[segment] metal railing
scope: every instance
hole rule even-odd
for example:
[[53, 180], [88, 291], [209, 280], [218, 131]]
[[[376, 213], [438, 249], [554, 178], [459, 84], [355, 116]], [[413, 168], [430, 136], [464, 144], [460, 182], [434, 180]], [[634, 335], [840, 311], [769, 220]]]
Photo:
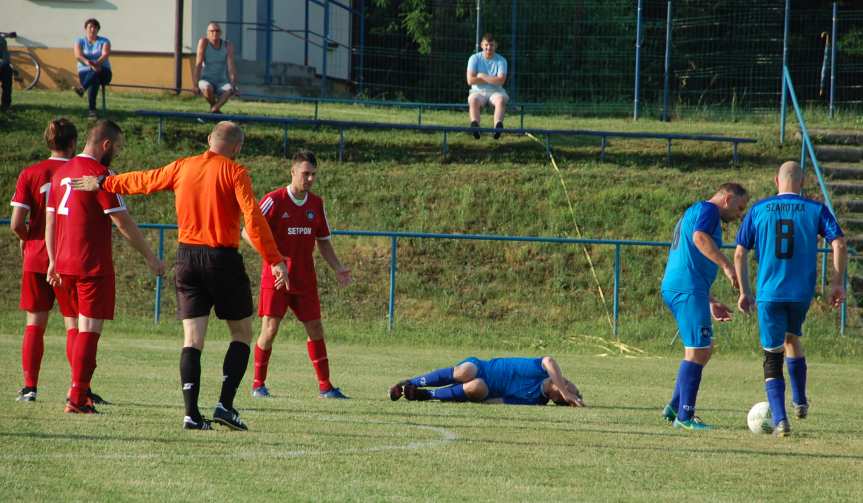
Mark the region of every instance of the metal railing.
[[[638, 247], [667, 248], [672, 243], [666, 242], [636, 240], [586, 239], [531, 236], [515, 236], [472, 234], [451, 234], [387, 231], [349, 230], [333, 230], [332, 235], [363, 237], [381, 237], [390, 239], [390, 248], [389, 281], [387, 311], [388, 327], [390, 331], [394, 328], [395, 316], [396, 280], [398, 268], [398, 239], [425, 239], [541, 243], [564, 245], [593, 245], [614, 247], [612, 310], [612, 331], [614, 337], [619, 337], [621, 271], [622, 257], [622, 248], [627, 247]], [[165, 254], [165, 231], [178, 229], [176, 224], [163, 224], [143, 223], [137, 225], [143, 229], [158, 230], [157, 255], [163, 261]], [[157, 275], [156, 282], [154, 304], [154, 323], [160, 323], [161, 311], [163, 278]], [[823, 294], [826, 282], [827, 257], [832, 250], [828, 248], [821, 248], [817, 251], [822, 254], [820, 286]], [[844, 336], [846, 323], [846, 301], [842, 306], [840, 313], [840, 335]], [[735, 249], [733, 244], [723, 244], [720, 248]], [[0, 225], [8, 225], [10, 220], [0, 220]], [[847, 284], [847, 270], [845, 280]]]

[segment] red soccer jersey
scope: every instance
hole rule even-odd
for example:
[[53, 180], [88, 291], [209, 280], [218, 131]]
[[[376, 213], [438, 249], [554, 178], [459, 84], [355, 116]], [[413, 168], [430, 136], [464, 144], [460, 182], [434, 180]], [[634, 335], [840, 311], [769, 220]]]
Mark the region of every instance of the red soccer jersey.
[[[289, 275], [289, 293], [305, 293], [317, 289], [317, 281], [313, 255], [316, 241], [330, 238], [330, 230], [326, 217], [322, 198], [308, 192], [303, 200], [295, 200], [286, 188], [280, 188], [266, 195], [260, 202], [261, 210], [271, 229], [280, 253], [287, 259]], [[264, 261], [261, 277], [261, 288], [274, 288], [274, 280], [269, 264]]]
[[112, 258], [111, 224], [110, 213], [127, 210], [121, 196], [104, 191], [90, 192], [73, 190], [70, 183], [71, 179], [89, 175], [101, 176], [109, 174], [109, 170], [93, 158], [85, 154], [81, 154], [57, 169], [52, 179], [47, 211], [55, 213], [54, 237], [56, 273], [81, 276], [100, 276], [114, 273]]
[[45, 213], [49, 191], [51, 186], [51, 178], [58, 167], [67, 162], [66, 158], [52, 157], [25, 168], [19, 175], [16, 186], [16, 190], [11, 202], [12, 207], [20, 207], [29, 211], [29, 221], [27, 237], [24, 243], [24, 250], [23, 271], [45, 273], [48, 266], [48, 257], [44, 242], [45, 220]]

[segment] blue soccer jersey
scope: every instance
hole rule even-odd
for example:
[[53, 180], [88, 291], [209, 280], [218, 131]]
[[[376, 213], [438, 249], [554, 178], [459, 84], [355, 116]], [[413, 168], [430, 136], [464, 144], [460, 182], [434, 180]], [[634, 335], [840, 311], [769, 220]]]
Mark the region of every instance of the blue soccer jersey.
[[708, 296], [710, 288], [716, 277], [718, 266], [701, 253], [695, 244], [693, 236], [696, 231], [704, 232], [712, 237], [717, 246], [722, 246], [722, 232], [719, 208], [713, 203], [706, 201], [702, 201], [694, 204], [687, 209], [676, 225], [661, 287], [662, 291], [685, 293]]
[[502, 399], [505, 404], [538, 405], [545, 405], [549, 399], [543, 394], [542, 387], [544, 381], [549, 378], [548, 373], [542, 365], [542, 358], [497, 358], [489, 360], [481, 360], [473, 357], [463, 360], [477, 365], [478, 371], [477, 377], [485, 381], [489, 391], [487, 399]]
[[824, 204], [804, 198], [796, 194], [781, 194], [760, 201], [753, 206], [744, 218], [736, 238], [737, 244], [747, 249], [754, 249], [758, 267], [756, 298], [760, 302], [809, 302], [813, 298], [816, 279], [818, 235], [824, 236], [829, 243], [843, 234], [834, 216]]

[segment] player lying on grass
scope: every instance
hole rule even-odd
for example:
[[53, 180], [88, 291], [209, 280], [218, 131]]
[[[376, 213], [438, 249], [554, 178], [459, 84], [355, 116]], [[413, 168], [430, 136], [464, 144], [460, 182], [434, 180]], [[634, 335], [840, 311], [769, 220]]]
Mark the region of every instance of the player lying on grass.
[[539, 358], [498, 358], [483, 360], [473, 357], [466, 358], [453, 367], [441, 368], [419, 376], [399, 382], [389, 389], [390, 400], [396, 401], [403, 396], [408, 400], [414, 401], [437, 400], [441, 401], [498, 403], [522, 405], [545, 405], [550, 400], [558, 405], [586, 406], [582, 396], [576, 385], [564, 377], [558, 364], [551, 356]]

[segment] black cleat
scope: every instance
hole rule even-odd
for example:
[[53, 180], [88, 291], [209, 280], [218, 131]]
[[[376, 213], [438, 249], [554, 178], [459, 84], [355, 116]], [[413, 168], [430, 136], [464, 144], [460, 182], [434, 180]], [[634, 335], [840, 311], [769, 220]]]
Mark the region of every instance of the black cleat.
[[18, 396], [15, 401], [27, 402], [31, 402], [36, 401], [37, 395], [37, 389], [34, 387], [22, 387], [18, 392]]
[[[477, 121], [473, 121], [469, 124], [471, 128], [479, 128], [479, 124]], [[471, 134], [473, 134], [474, 139], [479, 140], [480, 138], [480, 133], [479, 131], [475, 131]]]
[[92, 389], [88, 389], [87, 393], [87, 397], [95, 404], [102, 405], [111, 405], [111, 403], [103, 398], [99, 395], [92, 392]]
[[501, 135], [504, 128], [503, 122], [501, 121], [495, 125], [496, 130], [494, 134], [493, 133], [493, 138], [496, 140], [500, 138]]
[[790, 424], [788, 420], [782, 420], [775, 426], [773, 434], [777, 437], [787, 437], [791, 435], [791, 429]]
[[430, 400], [432, 397], [431, 393], [427, 390], [418, 387], [412, 384], [406, 384], [403, 388], [404, 395], [407, 400], [412, 401], [423, 401]]
[[218, 403], [215, 408], [213, 414], [213, 421], [234, 430], [247, 431], [248, 429], [247, 425], [240, 419], [239, 414], [234, 408], [229, 409], [225, 408], [221, 403]]
[[212, 426], [211, 421], [202, 417], [198, 421], [194, 420], [189, 416], [185, 416], [183, 422], [183, 429], [188, 430], [213, 430]]
[[809, 403], [804, 403], [800, 404], [792, 402], [792, 405], [795, 412], [795, 416], [799, 419], [804, 419], [808, 417]]

